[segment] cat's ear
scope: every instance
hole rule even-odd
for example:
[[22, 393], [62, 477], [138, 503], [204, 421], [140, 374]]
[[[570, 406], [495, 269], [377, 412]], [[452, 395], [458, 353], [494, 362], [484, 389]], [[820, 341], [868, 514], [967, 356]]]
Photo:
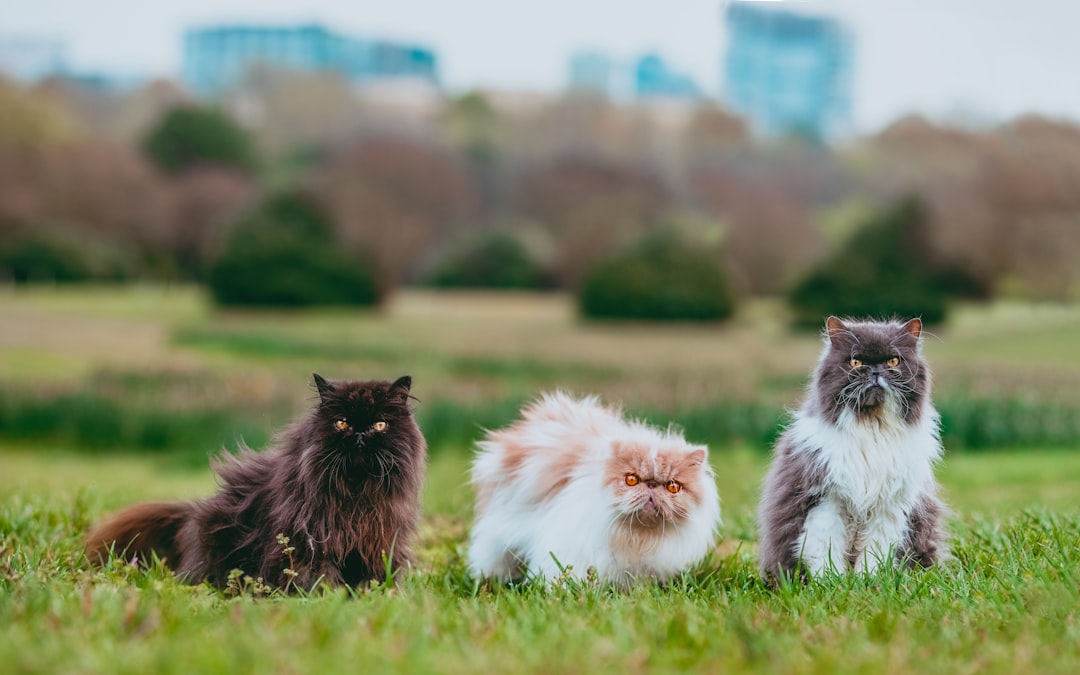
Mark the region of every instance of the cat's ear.
[[923, 326], [921, 318], [913, 318], [903, 325], [903, 331], [913, 336], [917, 340], [920, 338]]
[[697, 467], [703, 465], [707, 460], [707, 451], [705, 447], [699, 446], [695, 446], [695, 449], [687, 455], [686, 464], [691, 467]]
[[325, 401], [328, 396], [333, 390], [332, 385], [324, 378], [317, 373], [313, 373], [313, 378], [321, 400]]
[[831, 342], [835, 343], [840, 336], [849, 332], [848, 328], [841, 319], [835, 316], [829, 316], [826, 321], [825, 330], [827, 336]]
[[399, 378], [392, 383], [389, 389], [391, 392], [395, 392], [405, 396], [409, 394], [411, 388], [412, 380], [411, 376], [406, 375]]

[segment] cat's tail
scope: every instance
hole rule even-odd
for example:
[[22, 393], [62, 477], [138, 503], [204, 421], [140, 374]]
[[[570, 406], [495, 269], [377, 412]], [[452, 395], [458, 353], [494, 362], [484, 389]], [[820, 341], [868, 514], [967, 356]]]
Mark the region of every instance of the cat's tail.
[[191, 515], [192, 504], [187, 502], [144, 502], [127, 507], [111, 515], [92, 528], [85, 540], [88, 558], [94, 565], [101, 566], [109, 560], [110, 553], [130, 561], [149, 565], [153, 554], [166, 561], [174, 568], [179, 564], [180, 550], [177, 539], [180, 528]]

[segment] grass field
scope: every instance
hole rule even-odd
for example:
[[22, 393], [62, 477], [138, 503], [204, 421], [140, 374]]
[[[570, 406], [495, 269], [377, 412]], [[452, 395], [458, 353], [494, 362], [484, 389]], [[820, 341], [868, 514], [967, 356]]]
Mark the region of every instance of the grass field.
[[[667, 588], [646, 584], [626, 593], [585, 585], [554, 589], [482, 587], [467, 577], [461, 560], [471, 512], [465, 437], [431, 414], [445, 401], [496, 420], [506, 403], [552, 387], [595, 392], [659, 414], [761, 400], [776, 408], [795, 404], [819, 345], [816, 336], [787, 333], [777, 308], [766, 303], [746, 307], [729, 326], [582, 325], [562, 297], [406, 294], [381, 313], [213, 313], [191, 289], [0, 291], [0, 384], [12, 398], [71, 395], [120, 405], [100, 408], [109, 424], [169, 424], [171, 418], [206, 425], [203, 408], [244, 422], [216, 429], [226, 445], [252, 429], [272, 429], [309, 404], [311, 371], [334, 377], [390, 377], [409, 371], [433, 429], [449, 435], [432, 456], [424, 498], [419, 567], [388, 586], [287, 598], [247, 592], [237, 597], [176, 583], [164, 568], [141, 572], [121, 564], [94, 572], [80, 554], [81, 533], [93, 519], [132, 500], [202, 496], [214, 490], [205, 459], [220, 443], [178, 450], [174, 445], [205, 437], [168, 427], [170, 443], [153, 452], [70, 435], [33, 434], [64, 424], [65, 408], [49, 407], [46, 421], [0, 417], [0, 672], [450, 672], [580, 672], [955, 673], [1080, 672], [1080, 442], [1035, 448], [1021, 445], [977, 453], [949, 448], [939, 473], [950, 506], [954, 560], [934, 570], [831, 579], [805, 586], [770, 590], [756, 578], [754, 504], [768, 457], [755, 443], [713, 444], [712, 457], [723, 502], [724, 524], [715, 554]], [[1080, 307], [998, 305], [965, 309], [927, 344], [940, 398], [962, 402], [973, 396], [1008, 396], [1032, 403], [1031, 411], [1074, 409], [1080, 402]], [[108, 440], [108, 424], [86, 428]]]

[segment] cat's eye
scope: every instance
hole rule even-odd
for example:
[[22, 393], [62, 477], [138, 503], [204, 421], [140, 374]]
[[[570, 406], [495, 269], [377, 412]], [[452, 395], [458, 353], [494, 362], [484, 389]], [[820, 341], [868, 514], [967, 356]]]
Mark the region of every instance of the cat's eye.
[[388, 426], [387, 422], [381, 420], [374, 423], [372, 427], [374, 431], [381, 432], [385, 430]]
[[343, 419], [339, 419], [334, 422], [334, 428], [339, 431], [344, 431], [348, 429], [349, 425], [347, 421]]
[[667, 483], [666, 488], [671, 494], [676, 494], [682, 490], [682, 486], [679, 482], [672, 480]]
[[853, 368], [857, 368], [863, 365], [862, 360], [853, 357], [849, 361], [850, 366]]
[[627, 473], [625, 477], [625, 484], [628, 486], [633, 486], [637, 485], [640, 481], [639, 477], [635, 474], [631, 473]]
[[899, 356], [893, 356], [885, 362], [886, 366], [890, 368], [894, 368], [898, 366], [901, 360]]

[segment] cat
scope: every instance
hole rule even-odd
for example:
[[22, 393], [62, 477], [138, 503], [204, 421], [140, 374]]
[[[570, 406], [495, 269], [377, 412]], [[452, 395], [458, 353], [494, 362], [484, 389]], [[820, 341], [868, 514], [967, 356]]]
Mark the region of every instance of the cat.
[[827, 571], [873, 572], [883, 564], [930, 567], [945, 555], [943, 520], [944, 511], [932, 469], [942, 452], [938, 414], [930, 401], [931, 371], [921, 352], [922, 321], [917, 318], [904, 322], [827, 318], [823, 350], [806, 399], [776, 445], [759, 507], [759, 555], [762, 574], [776, 582], [783, 577], [806, 579]]
[[[242, 443], [238, 455], [227, 454], [213, 464], [221, 487], [213, 497], [187, 502], [148, 502], [127, 507], [93, 528], [85, 540], [90, 561], [100, 566], [112, 553], [131, 560], [150, 561], [151, 552], [164, 559], [180, 579], [190, 583], [206, 582], [225, 589], [231, 570], [238, 569], [277, 588], [308, 590], [320, 583], [354, 586], [373, 580], [384, 581], [389, 568], [396, 571], [412, 564], [411, 548], [419, 513], [419, 495], [426, 468], [426, 443], [409, 409], [411, 378], [407, 375], [394, 381], [328, 381], [317, 374], [313, 375], [319, 399], [315, 407], [280, 434], [269, 449], [257, 453]], [[288, 537], [292, 552], [286, 552], [277, 535]]]
[[605, 407], [593, 396], [577, 399], [561, 392], [544, 395], [523, 409], [521, 418], [505, 429], [488, 432], [479, 443], [471, 478], [477, 490], [475, 516], [467, 562], [473, 576], [513, 582], [528, 576], [554, 582], [566, 575], [579, 579], [588, 578], [591, 569], [597, 578], [626, 588], [642, 577], [665, 581], [703, 558], [711, 550], [720, 520], [719, 498], [705, 446], [689, 444], [677, 431], [655, 429], [642, 422], [627, 420], [618, 408]]

